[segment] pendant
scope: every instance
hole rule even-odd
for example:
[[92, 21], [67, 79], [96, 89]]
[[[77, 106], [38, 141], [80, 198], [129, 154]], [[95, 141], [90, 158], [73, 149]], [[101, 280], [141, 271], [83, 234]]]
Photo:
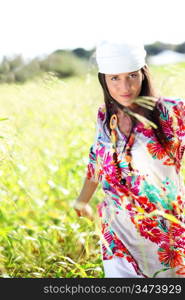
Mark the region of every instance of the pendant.
[[121, 184], [124, 185], [126, 184], [126, 179], [124, 178], [123, 177], [120, 181]]

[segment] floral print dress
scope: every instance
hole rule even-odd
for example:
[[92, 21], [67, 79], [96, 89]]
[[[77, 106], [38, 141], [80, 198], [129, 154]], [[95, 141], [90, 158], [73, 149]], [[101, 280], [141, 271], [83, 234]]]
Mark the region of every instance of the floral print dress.
[[105, 196], [103, 200], [97, 206], [101, 224], [101, 245], [103, 260], [110, 260], [116, 257], [120, 257], [127, 260], [134, 268], [138, 276], [149, 277], [185, 277], [185, 220], [184, 216], [185, 210], [185, 189], [181, 170], [183, 154], [185, 149], [185, 100], [181, 99], [167, 98], [160, 98], [156, 104], [160, 113], [160, 122], [168, 140], [167, 147], [168, 151], [164, 150], [156, 138], [152, 128], [146, 127], [143, 123], [139, 122], [134, 126], [135, 140], [131, 150], [132, 154], [132, 166], [135, 172], [130, 176], [128, 165], [125, 158], [124, 147], [127, 140], [126, 136], [120, 132], [119, 127], [116, 129], [118, 134], [117, 149], [119, 165], [121, 169], [122, 177], [127, 179], [130, 183], [129, 188], [121, 184], [115, 175], [116, 170], [113, 160], [113, 150], [109, 132], [105, 124], [106, 114], [105, 105], [103, 104], [99, 107], [97, 115], [97, 130], [95, 140], [89, 151], [89, 161], [87, 167], [87, 179], [101, 183]]

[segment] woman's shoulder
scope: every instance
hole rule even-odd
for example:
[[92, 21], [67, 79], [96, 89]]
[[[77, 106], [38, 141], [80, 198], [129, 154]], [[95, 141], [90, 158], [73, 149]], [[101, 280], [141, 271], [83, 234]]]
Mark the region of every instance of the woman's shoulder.
[[160, 97], [157, 102], [157, 107], [160, 112], [164, 115], [166, 115], [168, 112], [168, 115], [184, 114], [185, 114], [185, 100], [184, 98], [170, 97]]
[[178, 106], [185, 105], [185, 99], [180, 97], [160, 97], [158, 101], [158, 104], [162, 104], [166, 106], [168, 108], [172, 108], [178, 105]]

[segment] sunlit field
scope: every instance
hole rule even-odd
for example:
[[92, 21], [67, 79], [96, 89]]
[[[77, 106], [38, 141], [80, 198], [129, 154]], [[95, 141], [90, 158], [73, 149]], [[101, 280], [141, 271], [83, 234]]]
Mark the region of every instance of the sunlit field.
[[[99, 239], [99, 227], [97, 222], [93, 222], [84, 217], [78, 218], [72, 206], [80, 191], [85, 177], [89, 149], [94, 140], [96, 115], [97, 109], [103, 101], [103, 95], [97, 77], [91, 73], [87, 73], [86, 77], [72, 78], [60, 80], [49, 74], [21, 85], [11, 84], [0, 84], [0, 118], [5, 119], [0, 122], [0, 269], [0, 277], [47, 277], [60, 278], [93, 277], [97, 278], [104, 277], [102, 266]], [[160, 95], [168, 97], [185, 97], [185, 63], [176, 65], [170, 65], [163, 67], [151, 67], [155, 85]], [[96, 221], [97, 216], [96, 205], [103, 200], [103, 193], [100, 185], [91, 200]]]

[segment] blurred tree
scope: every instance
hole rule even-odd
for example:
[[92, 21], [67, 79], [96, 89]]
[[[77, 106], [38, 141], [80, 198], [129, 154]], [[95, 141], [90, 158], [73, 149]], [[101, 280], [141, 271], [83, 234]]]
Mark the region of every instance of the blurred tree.
[[181, 44], [176, 46], [176, 51], [181, 53], [185, 53], [185, 42]]
[[88, 51], [83, 48], [77, 48], [72, 51], [77, 57], [82, 58], [89, 59], [91, 56], [93, 52], [93, 50]]
[[57, 50], [46, 58], [40, 62], [40, 66], [43, 71], [52, 72], [53, 72], [59, 77], [66, 77], [76, 75], [80, 75], [84, 73], [86, 68], [86, 63], [81, 59], [75, 56], [71, 51], [66, 52], [68, 51]]
[[2, 60], [2, 62], [0, 66], [0, 73], [6, 74], [10, 71], [10, 67], [8, 58], [5, 56], [4, 56]]
[[22, 55], [16, 55], [16, 56], [10, 59], [9, 60], [9, 66], [11, 71], [16, 71], [16, 70], [21, 68], [23, 67], [25, 63], [23, 58]]
[[151, 44], [145, 45], [145, 50], [146, 48], [147, 53], [149, 56], [154, 55], [156, 55], [165, 50], [175, 50], [176, 45], [167, 44], [157, 41], [155, 43]]
[[32, 61], [25, 65], [24, 65], [20, 68], [16, 69], [15, 74], [14, 72], [15, 77], [15, 81], [20, 82], [24, 82], [29, 79], [31, 79], [36, 76], [37, 76], [42, 73], [41, 72], [40, 64], [38, 59], [33, 59]]

